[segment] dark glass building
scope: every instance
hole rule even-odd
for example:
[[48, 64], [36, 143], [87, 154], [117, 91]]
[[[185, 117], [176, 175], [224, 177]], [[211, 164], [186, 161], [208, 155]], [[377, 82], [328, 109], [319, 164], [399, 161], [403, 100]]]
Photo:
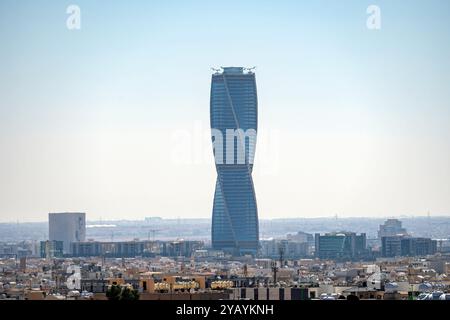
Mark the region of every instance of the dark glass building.
[[431, 255], [437, 253], [437, 241], [427, 238], [421, 238], [402, 236], [392, 236], [388, 237], [382, 237], [382, 256], [385, 257], [408, 256], [418, 256]]
[[63, 241], [59, 241], [53, 240], [54, 241], [47, 240], [49, 241], [41, 241], [40, 244], [40, 254], [41, 258], [49, 258], [47, 259], [54, 258], [62, 258], [63, 256], [63, 251], [64, 247], [63, 245]]
[[257, 106], [258, 108], [255, 74], [249, 69], [238, 67], [225, 67], [213, 74], [212, 79], [210, 105], [210, 119], [212, 131], [212, 138], [217, 175], [217, 179], [214, 198], [212, 221], [212, 245], [214, 249], [225, 251], [234, 255], [251, 254], [257, 254], [259, 242], [258, 217], [256, 200], [252, 176], [253, 162], [256, 143], [257, 119]]
[[362, 233], [358, 235], [352, 232], [342, 232], [338, 233], [328, 233], [324, 235], [315, 234], [315, 256], [321, 259], [350, 260], [362, 258], [367, 254], [366, 245], [366, 234]]

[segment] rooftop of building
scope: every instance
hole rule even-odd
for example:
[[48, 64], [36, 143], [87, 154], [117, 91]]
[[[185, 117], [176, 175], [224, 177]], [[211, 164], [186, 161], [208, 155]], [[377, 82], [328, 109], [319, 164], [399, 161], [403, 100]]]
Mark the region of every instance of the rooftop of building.
[[49, 213], [49, 216], [60, 215], [60, 216], [69, 215], [86, 215], [86, 213], [82, 212], [54, 212], [52, 213], [53, 212]]
[[234, 75], [249, 74], [253, 74], [256, 67], [249, 68], [243, 67], [237, 67], [231, 66], [229, 67], [224, 67], [216, 68], [212, 68], [213, 71], [215, 71], [215, 74], [221, 74]]

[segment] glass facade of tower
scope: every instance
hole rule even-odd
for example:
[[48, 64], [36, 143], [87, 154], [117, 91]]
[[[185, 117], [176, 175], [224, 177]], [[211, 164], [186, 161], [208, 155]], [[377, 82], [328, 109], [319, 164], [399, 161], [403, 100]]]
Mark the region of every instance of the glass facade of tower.
[[210, 104], [210, 119], [212, 131], [212, 138], [216, 163], [217, 179], [214, 198], [212, 222], [212, 245], [214, 249], [221, 250], [237, 255], [257, 253], [259, 242], [258, 217], [256, 200], [252, 176], [253, 160], [256, 143], [257, 119], [257, 94], [255, 73], [239, 67], [228, 67], [212, 75], [211, 97]]

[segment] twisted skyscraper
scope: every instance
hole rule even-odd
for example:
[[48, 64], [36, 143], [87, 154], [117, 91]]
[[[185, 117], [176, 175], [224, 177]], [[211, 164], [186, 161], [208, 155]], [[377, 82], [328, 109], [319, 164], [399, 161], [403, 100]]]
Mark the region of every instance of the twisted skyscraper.
[[257, 253], [259, 241], [258, 220], [257, 206], [252, 176], [253, 162], [256, 142], [257, 122], [257, 93], [255, 75], [252, 70], [239, 67], [227, 67], [217, 71], [212, 76], [210, 108], [210, 119], [212, 131], [212, 138], [217, 175], [217, 179], [214, 199], [212, 223], [212, 245], [214, 249], [222, 250], [237, 255]]

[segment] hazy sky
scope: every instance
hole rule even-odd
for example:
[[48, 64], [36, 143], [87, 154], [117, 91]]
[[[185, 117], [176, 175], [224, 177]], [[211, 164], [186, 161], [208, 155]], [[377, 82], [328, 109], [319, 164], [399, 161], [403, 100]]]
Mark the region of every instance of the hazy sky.
[[[256, 151], [254, 179], [260, 217], [377, 216], [416, 215], [449, 215], [450, 208], [450, 0], [414, 1], [393, 0], [301, 1], [192, 1], [0, 0], [0, 221], [26, 221], [47, 220], [47, 212], [86, 211], [89, 219], [133, 219], [148, 216], [177, 217], [211, 217], [216, 174], [208, 134], [211, 66], [256, 66], [259, 103], [259, 136]], [[68, 30], [66, 8], [73, 3], [81, 8], [81, 30]], [[368, 30], [366, 8], [372, 4], [381, 7], [381, 30]]]

